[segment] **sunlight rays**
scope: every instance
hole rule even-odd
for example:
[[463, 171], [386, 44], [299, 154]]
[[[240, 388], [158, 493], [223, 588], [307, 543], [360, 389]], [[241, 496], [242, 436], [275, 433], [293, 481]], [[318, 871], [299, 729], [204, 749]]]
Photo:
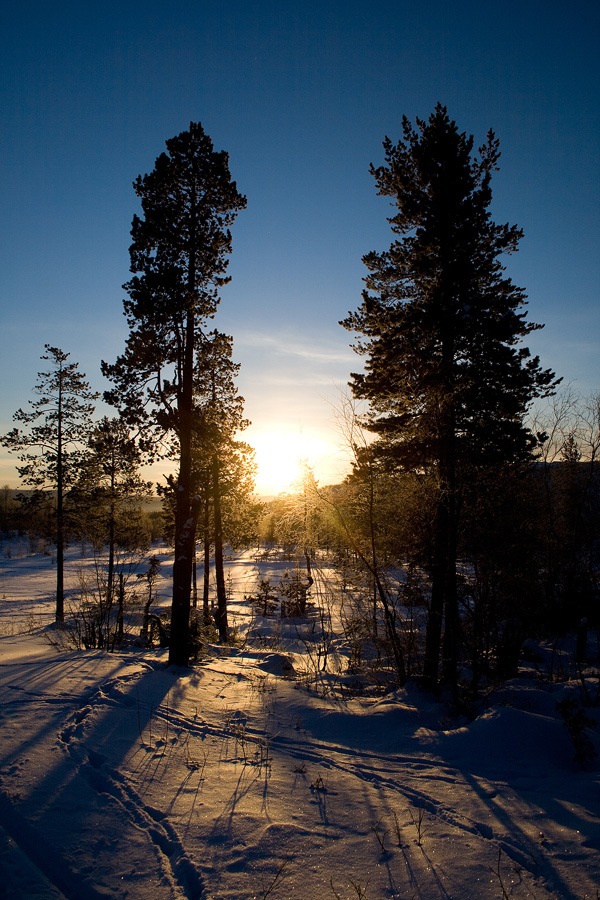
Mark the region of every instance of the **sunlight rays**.
[[276, 495], [291, 488], [300, 478], [305, 463], [314, 468], [316, 477], [319, 478], [319, 462], [332, 450], [323, 439], [307, 436], [301, 433], [273, 429], [253, 436], [251, 442], [256, 451], [256, 461], [258, 466], [257, 479], [257, 492], [264, 496]]

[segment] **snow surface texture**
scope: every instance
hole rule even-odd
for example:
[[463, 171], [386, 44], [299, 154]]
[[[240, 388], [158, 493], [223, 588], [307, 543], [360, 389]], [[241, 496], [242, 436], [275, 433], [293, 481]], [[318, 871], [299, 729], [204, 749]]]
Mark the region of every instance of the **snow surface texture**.
[[[267, 900], [334, 900], [550, 898], [597, 899], [600, 886], [600, 776], [597, 761], [585, 772], [575, 766], [573, 745], [555, 706], [575, 684], [549, 681], [532, 664], [495, 694], [475, 721], [444, 721], [443, 707], [412, 685], [386, 694], [342, 697], [328, 690], [328, 675], [317, 676], [309, 637], [319, 635], [315, 625], [258, 616], [243, 597], [260, 575], [280, 578], [287, 564], [246, 553], [229, 562], [232, 618], [240, 640], [232, 649], [210, 648], [194, 669], [174, 671], [166, 667], [166, 651], [133, 649], [119, 652], [57, 650], [44, 638], [52, 618], [52, 561], [43, 555], [23, 555], [0, 561], [0, 898], [36, 900]], [[162, 600], [168, 599], [168, 568], [163, 565]], [[83, 564], [74, 554], [69, 563], [73, 570]], [[597, 729], [588, 734], [599, 750]]]

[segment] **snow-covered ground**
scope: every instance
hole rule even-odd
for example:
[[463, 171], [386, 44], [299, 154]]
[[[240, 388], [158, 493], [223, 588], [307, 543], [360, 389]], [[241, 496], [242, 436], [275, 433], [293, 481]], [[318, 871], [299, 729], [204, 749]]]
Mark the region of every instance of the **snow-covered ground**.
[[[600, 769], [597, 760], [584, 772], [574, 762], [574, 747], [555, 707], [558, 700], [578, 690], [574, 681], [544, 678], [543, 664], [523, 664], [518, 677], [496, 692], [474, 721], [446, 719], [443, 706], [413, 685], [385, 694], [341, 697], [312, 679], [316, 654], [309, 653], [314, 624], [256, 617], [243, 595], [255, 590], [258, 574], [280, 578], [286, 562], [245, 553], [228, 562], [232, 623], [239, 639], [231, 649], [212, 646], [194, 669], [174, 671], [166, 667], [166, 651], [137, 649], [115, 652], [57, 649], [45, 637], [52, 615], [52, 558], [12, 547], [11, 558], [0, 557], [0, 898], [176, 900], [336, 900], [548, 898], [597, 899], [600, 887]], [[76, 570], [89, 563], [73, 550], [68, 563], [71, 588], [77, 588]], [[159, 592], [167, 603], [169, 563], [165, 553]], [[599, 752], [598, 728], [586, 732]], [[585, 711], [598, 722], [598, 708]]]

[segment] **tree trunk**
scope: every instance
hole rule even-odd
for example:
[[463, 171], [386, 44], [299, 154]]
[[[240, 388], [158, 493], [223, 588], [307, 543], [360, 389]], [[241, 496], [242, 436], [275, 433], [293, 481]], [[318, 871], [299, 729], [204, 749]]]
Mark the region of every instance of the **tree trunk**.
[[173, 586], [169, 656], [169, 665], [188, 666], [190, 652], [189, 629], [193, 551], [195, 532], [191, 498], [193, 382], [194, 340], [195, 333], [194, 312], [191, 308], [187, 313], [186, 328], [186, 341], [181, 384], [181, 393], [178, 403], [179, 425], [179, 475], [177, 484], [175, 522], [175, 555], [173, 569]]
[[[187, 666], [189, 659], [189, 623], [192, 567], [192, 543], [191, 536], [192, 526], [190, 505], [186, 502], [186, 498], [178, 496], [176, 512], [175, 556], [173, 568], [173, 588], [171, 622], [171, 633], [169, 651], [169, 664]], [[178, 488], [179, 492], [184, 493], [183, 489]]]
[[197, 600], [198, 596], [197, 591], [197, 559], [196, 546], [194, 546], [193, 559], [192, 584], [192, 606], [195, 610], [197, 607]]
[[224, 576], [222, 526], [220, 494], [220, 471], [218, 455], [214, 455], [212, 464], [213, 476], [214, 535], [215, 543], [215, 572], [217, 592], [217, 612], [215, 620], [219, 633], [219, 640], [224, 643], [228, 642], [228, 630], [227, 601]]
[[64, 478], [62, 436], [63, 413], [62, 384], [62, 368], [59, 383], [57, 437], [57, 531], [56, 535], [57, 551], [57, 579], [56, 602], [56, 623], [64, 623], [64, 515], [63, 502]]
[[428, 616], [425, 641], [424, 678], [427, 684], [432, 687], [437, 685], [438, 680], [444, 601], [447, 542], [447, 511], [443, 496], [438, 500], [434, 538], [434, 551], [430, 607]]
[[444, 582], [444, 611], [445, 623], [442, 654], [442, 678], [444, 683], [451, 688], [452, 694], [456, 694], [457, 684], [458, 649], [460, 624], [459, 619], [456, 568], [457, 546], [457, 521], [456, 496], [454, 488], [449, 495], [449, 505], [446, 562]]
[[125, 597], [123, 572], [119, 572], [118, 612], [117, 616], [116, 643], [118, 644], [122, 643], [124, 635], [124, 601]]
[[443, 658], [443, 679], [455, 692], [458, 649], [458, 609], [456, 575], [457, 533], [456, 468], [456, 419], [454, 405], [454, 340], [451, 332], [444, 334], [441, 391], [439, 402], [438, 435], [439, 457], [438, 462], [439, 492], [435, 526], [431, 602], [426, 632], [424, 671], [425, 680], [432, 686], [437, 684], [438, 678], [440, 650], [442, 639], [442, 623], [444, 623]]
[[143, 640], [147, 641], [149, 637], [149, 625], [150, 609], [152, 601], [152, 588], [149, 584], [149, 590], [148, 597], [144, 605], [142, 627], [140, 635]]
[[[107, 607], [109, 616], [112, 606], [114, 591], [114, 571], [115, 567], [114, 563], [115, 555], [115, 520], [116, 516], [115, 509], [115, 503], [111, 500], [109, 523], [109, 550], [107, 576]], [[111, 475], [111, 496], [114, 497], [114, 475]]]
[[453, 395], [453, 383], [450, 378], [448, 420], [443, 452], [444, 470], [444, 486], [446, 494], [447, 516], [447, 525], [445, 558], [446, 562], [444, 576], [444, 608], [445, 624], [442, 654], [442, 679], [456, 697], [457, 681], [459, 623], [456, 565], [457, 565], [457, 541], [459, 508], [457, 493], [456, 466], [456, 424]]
[[438, 683], [440, 651], [442, 647], [442, 622], [444, 625], [442, 679], [455, 693], [456, 687], [458, 652], [459, 624], [456, 570], [457, 518], [455, 488], [442, 488], [436, 518], [433, 571], [430, 609], [427, 623], [425, 645], [424, 676], [426, 682], [432, 687]]
[[209, 604], [210, 574], [210, 503], [207, 491], [204, 507], [204, 527], [203, 540], [204, 560], [203, 583], [203, 616], [205, 625], [209, 625], [211, 618]]
[[62, 494], [57, 501], [57, 555], [56, 559], [57, 565], [56, 613], [55, 618], [57, 623], [64, 623], [64, 527], [62, 503]]

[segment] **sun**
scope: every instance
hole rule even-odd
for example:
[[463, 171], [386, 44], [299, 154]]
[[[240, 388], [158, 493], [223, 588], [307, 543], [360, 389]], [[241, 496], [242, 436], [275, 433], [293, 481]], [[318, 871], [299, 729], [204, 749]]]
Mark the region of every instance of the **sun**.
[[255, 449], [255, 458], [257, 466], [256, 488], [259, 495], [264, 496], [276, 495], [292, 488], [300, 479], [304, 464], [315, 467], [323, 453], [323, 442], [313, 438], [307, 438], [301, 434], [295, 435], [289, 432], [273, 430], [256, 435], [249, 441]]

